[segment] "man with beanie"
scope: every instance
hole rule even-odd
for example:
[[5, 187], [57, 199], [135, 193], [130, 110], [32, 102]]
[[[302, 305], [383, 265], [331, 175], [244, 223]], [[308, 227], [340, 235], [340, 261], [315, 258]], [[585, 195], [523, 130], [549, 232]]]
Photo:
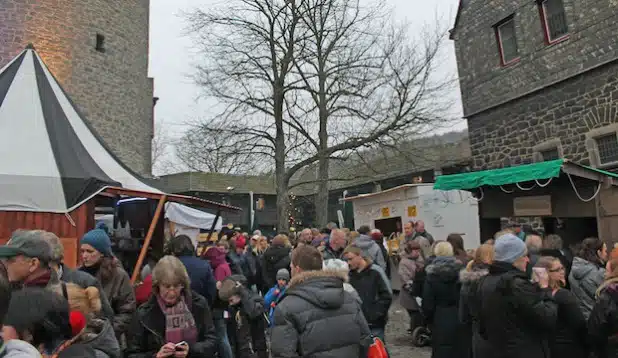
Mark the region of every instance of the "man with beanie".
[[101, 303], [101, 309], [103, 313], [107, 318], [112, 319], [114, 315], [113, 309], [111, 307], [108, 299], [105, 294], [99, 281], [94, 277], [88, 273], [70, 268], [63, 263], [64, 255], [64, 248], [58, 236], [51, 232], [40, 230], [39, 232], [42, 238], [46, 240], [51, 247], [52, 252], [51, 257], [50, 266], [56, 273], [60, 281], [68, 283], [73, 283], [83, 288], [91, 287], [95, 287], [99, 290]]
[[494, 245], [495, 255], [494, 261], [489, 268], [489, 274], [480, 280], [477, 291], [473, 298], [476, 302], [477, 307], [483, 307], [479, 315], [479, 334], [487, 341], [487, 348], [478, 358], [549, 358], [548, 335], [555, 327], [557, 316], [557, 306], [554, 302], [551, 291], [548, 287], [548, 278], [544, 277], [538, 284], [530, 282], [526, 270], [529, 260], [525, 243], [515, 235], [508, 233], [497, 238]]

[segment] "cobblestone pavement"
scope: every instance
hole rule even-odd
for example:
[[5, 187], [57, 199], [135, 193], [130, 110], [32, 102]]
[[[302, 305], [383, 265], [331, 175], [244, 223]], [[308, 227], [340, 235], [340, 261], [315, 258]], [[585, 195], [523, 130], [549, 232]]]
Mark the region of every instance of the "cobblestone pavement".
[[418, 348], [413, 345], [411, 341], [411, 337], [407, 330], [409, 326], [409, 320], [407, 312], [399, 305], [399, 300], [397, 296], [395, 296], [390, 309], [389, 320], [386, 330], [386, 336], [387, 346], [390, 354], [390, 358], [430, 358], [431, 352], [429, 348]]

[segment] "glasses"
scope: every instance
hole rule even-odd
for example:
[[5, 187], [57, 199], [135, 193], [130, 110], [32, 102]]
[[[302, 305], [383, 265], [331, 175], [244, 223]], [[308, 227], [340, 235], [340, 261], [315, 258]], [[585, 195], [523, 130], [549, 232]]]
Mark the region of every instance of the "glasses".
[[554, 272], [552, 273], [559, 272], [566, 271], [564, 270], [566, 269], [562, 266], [554, 269], [547, 270], [550, 272]]
[[160, 287], [164, 289], [169, 291], [171, 290], [178, 291], [183, 289], [184, 287], [184, 285], [180, 284], [170, 285], [172, 284], [161, 284]]

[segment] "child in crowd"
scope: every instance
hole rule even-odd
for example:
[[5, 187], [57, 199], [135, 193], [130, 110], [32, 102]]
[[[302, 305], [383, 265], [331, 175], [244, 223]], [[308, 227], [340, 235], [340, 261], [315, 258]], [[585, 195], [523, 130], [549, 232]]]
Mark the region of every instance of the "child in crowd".
[[273, 318], [274, 310], [277, 304], [285, 293], [288, 284], [290, 279], [290, 275], [287, 269], [279, 269], [276, 276], [277, 284], [268, 291], [264, 297], [266, 307], [269, 307], [269, 326], [272, 327], [273, 323]]
[[241, 275], [232, 275], [223, 281], [219, 290], [219, 296], [221, 300], [228, 303], [229, 318], [227, 323], [229, 340], [235, 358], [252, 358], [255, 354], [259, 358], [268, 358], [268, 354], [265, 334], [264, 301], [258, 294], [252, 292], [247, 286], [247, 281], [245, 277]]

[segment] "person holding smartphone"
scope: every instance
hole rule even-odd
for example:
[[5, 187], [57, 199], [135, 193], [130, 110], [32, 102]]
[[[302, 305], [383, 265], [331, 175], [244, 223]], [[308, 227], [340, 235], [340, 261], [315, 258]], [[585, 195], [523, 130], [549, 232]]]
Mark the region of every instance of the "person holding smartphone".
[[587, 333], [586, 320], [579, 307], [579, 303], [575, 295], [570, 291], [564, 288], [566, 283], [565, 268], [559, 258], [546, 256], [543, 256], [538, 259], [537, 263], [533, 269], [533, 280], [544, 281], [542, 284], [547, 283], [547, 287], [551, 290], [554, 300], [558, 307], [558, 313], [555, 331], [549, 340], [549, 344], [551, 357], [572, 358], [583, 358], [588, 357], [586, 346], [586, 339]]

